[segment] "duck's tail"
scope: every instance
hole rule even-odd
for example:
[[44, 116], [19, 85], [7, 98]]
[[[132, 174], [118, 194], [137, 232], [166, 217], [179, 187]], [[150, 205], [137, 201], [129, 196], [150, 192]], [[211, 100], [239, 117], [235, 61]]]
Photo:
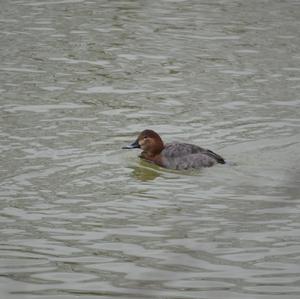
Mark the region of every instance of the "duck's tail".
[[217, 154], [210, 150], [207, 150], [207, 154], [211, 157], [215, 159], [218, 163], [223, 164], [227, 163], [226, 162], [221, 156]]

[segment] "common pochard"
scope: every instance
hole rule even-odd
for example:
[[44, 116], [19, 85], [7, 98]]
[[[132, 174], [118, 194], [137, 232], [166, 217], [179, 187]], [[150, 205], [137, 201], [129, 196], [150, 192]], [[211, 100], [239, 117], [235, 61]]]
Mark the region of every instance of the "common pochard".
[[156, 164], [162, 167], [179, 170], [188, 169], [195, 169], [205, 167], [210, 167], [218, 163], [225, 164], [225, 160], [219, 155], [210, 150], [202, 148], [196, 145], [190, 144], [173, 142], [175, 143], [164, 144], [160, 136], [155, 131], [147, 129], [141, 132], [136, 140], [129, 145], [122, 148], [125, 149], [141, 148], [142, 152], [140, 158]]

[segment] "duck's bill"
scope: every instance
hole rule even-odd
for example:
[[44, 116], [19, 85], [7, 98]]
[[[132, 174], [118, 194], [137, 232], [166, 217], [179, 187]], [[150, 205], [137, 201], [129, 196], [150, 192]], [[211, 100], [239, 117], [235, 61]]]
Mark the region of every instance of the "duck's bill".
[[122, 147], [122, 149], [129, 149], [140, 148], [140, 146], [138, 142], [138, 140], [137, 140], [132, 143], [126, 146]]

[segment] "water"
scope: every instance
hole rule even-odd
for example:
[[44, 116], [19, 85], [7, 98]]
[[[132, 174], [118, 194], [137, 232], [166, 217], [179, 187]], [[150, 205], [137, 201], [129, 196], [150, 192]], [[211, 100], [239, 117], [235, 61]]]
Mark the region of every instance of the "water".
[[[0, 130], [1, 171], [0, 176], [0, 273], [0, 297], [5, 299], [58, 298], [153, 298], [176, 299], [194, 298], [291, 299], [300, 297], [300, 275], [299, 124], [300, 55], [299, 50], [300, 9], [298, 1], [241, 1], [229, 0], [207, 1], [137, 1], [31, 0], [9, 1], [2, 0], [0, 6], [1, 41], [0, 46], [0, 91], [1, 107]], [[134, 140], [138, 132], [147, 128], [156, 129], [166, 141], [176, 140], [198, 144], [210, 148], [231, 161], [230, 165], [189, 172], [168, 171], [138, 160], [138, 151], [125, 151], [119, 148]]]

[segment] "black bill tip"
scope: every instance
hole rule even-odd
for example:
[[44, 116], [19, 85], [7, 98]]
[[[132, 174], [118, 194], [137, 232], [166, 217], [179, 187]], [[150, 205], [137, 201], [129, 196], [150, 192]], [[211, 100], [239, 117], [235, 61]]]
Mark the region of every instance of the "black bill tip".
[[140, 146], [138, 142], [138, 140], [137, 140], [132, 143], [126, 146], [122, 147], [122, 149], [129, 149], [140, 148]]

